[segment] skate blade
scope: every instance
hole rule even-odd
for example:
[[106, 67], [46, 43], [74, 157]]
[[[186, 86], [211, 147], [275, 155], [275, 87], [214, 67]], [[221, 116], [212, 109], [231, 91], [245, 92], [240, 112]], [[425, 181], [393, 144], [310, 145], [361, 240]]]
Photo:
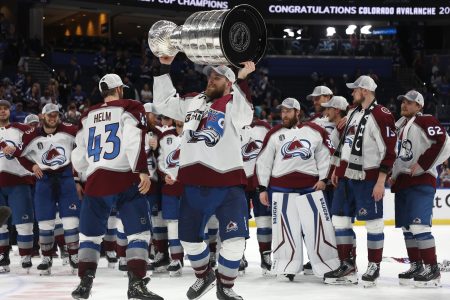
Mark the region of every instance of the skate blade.
[[30, 274], [30, 271], [31, 267], [29, 268], [22, 268], [25, 270], [26, 274]]
[[409, 286], [414, 285], [414, 283], [412, 279], [399, 279], [399, 285], [404, 286]]
[[346, 276], [342, 278], [324, 278], [324, 282], [325, 284], [336, 285], [347, 285], [354, 284], [354, 285], [358, 284], [358, 279], [356, 275], [352, 275], [350, 276]]
[[64, 266], [69, 265], [69, 257], [66, 257], [62, 258], [62, 265]]
[[182, 271], [180, 270], [176, 271], [169, 271], [169, 276], [172, 277], [178, 277], [182, 276]]
[[366, 288], [370, 288], [376, 286], [377, 282], [377, 280], [373, 281], [366, 281], [362, 280], [363, 284], [363, 287]]
[[313, 271], [314, 270], [308, 269], [304, 269], [303, 274], [304, 275], [306, 276], [315, 275]]
[[271, 271], [266, 269], [262, 269], [261, 272], [263, 277], [271, 278], [276, 277], [276, 274], [272, 273]]
[[240, 270], [239, 272], [238, 270], [238, 275], [241, 277], [245, 275], [245, 270]]
[[40, 276], [47, 276], [51, 275], [51, 270], [49, 269], [47, 270], [41, 270], [40, 272]]
[[216, 286], [216, 283], [214, 282], [210, 284], [205, 290], [202, 294], [195, 298], [191, 299], [192, 300], [196, 300], [201, 298], [202, 297]]
[[440, 282], [440, 278], [438, 279], [433, 280], [426, 282], [418, 281], [414, 281], [414, 286], [417, 288], [435, 288], [442, 287], [442, 286]]
[[10, 271], [10, 267], [8, 266], [2, 266], [4, 267], [0, 267], [0, 274], [7, 273], [11, 272]]
[[116, 265], [116, 263], [110, 263], [109, 261], [108, 266], [108, 268], [111, 269], [115, 269]]

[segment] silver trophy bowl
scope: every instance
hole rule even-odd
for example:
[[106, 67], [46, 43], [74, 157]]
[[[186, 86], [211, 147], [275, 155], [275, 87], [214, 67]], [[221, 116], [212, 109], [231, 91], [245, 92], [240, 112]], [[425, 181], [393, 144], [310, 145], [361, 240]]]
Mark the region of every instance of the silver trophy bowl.
[[258, 62], [264, 55], [267, 43], [267, 33], [264, 20], [260, 13], [252, 6], [245, 4], [234, 7], [230, 10], [216, 10], [197, 12], [188, 17], [184, 24], [179, 26], [172, 22], [164, 20], [156, 22], [150, 29], [148, 35], [148, 43], [151, 50], [157, 57], [166, 56], [174, 56], [179, 52], [184, 52], [189, 59], [195, 63], [205, 65], [214, 65], [227, 64], [239, 67], [241, 62], [248, 61]]

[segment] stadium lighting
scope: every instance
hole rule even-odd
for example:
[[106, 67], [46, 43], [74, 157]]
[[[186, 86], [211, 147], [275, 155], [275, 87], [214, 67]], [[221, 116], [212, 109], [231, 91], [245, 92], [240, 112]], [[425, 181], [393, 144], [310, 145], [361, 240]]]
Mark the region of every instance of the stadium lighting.
[[361, 28], [360, 33], [363, 34], [371, 34], [370, 30], [372, 26], [373, 25], [366, 25], [362, 27]]
[[336, 31], [335, 27], [327, 27], [326, 30], [326, 36], [329, 37], [333, 36], [336, 32]]
[[351, 35], [354, 34], [357, 27], [356, 25], [349, 25], [345, 31], [347, 35]]

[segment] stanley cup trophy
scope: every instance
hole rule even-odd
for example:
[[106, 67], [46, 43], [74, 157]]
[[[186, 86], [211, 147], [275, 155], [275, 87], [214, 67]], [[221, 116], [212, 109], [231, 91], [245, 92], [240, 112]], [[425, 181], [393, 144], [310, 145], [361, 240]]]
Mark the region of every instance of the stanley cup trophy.
[[156, 22], [150, 29], [148, 35], [148, 41], [151, 51], [157, 56], [175, 56], [179, 51], [184, 52], [189, 59], [195, 63], [205, 65], [218, 65], [222, 64], [240, 67], [240, 62], [249, 61], [258, 62], [264, 55], [267, 43], [267, 33], [264, 20], [260, 13], [252, 6], [244, 4], [237, 6], [230, 10], [217, 10], [197, 12], [188, 17], [184, 24], [179, 26], [172, 22], [164, 20]]

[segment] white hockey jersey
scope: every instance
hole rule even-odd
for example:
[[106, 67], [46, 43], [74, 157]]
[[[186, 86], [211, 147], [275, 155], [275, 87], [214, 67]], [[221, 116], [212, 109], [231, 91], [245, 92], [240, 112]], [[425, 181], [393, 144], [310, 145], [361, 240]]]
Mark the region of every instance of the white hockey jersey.
[[319, 117], [321, 118], [316, 118], [311, 121], [316, 124], [317, 124], [326, 130], [328, 134], [331, 134], [334, 129], [335, 129], [336, 125], [332, 122], [329, 121], [328, 117]]
[[247, 177], [247, 190], [250, 191], [254, 190], [256, 187], [256, 182], [253, 178], [254, 173], [255, 169], [256, 159], [262, 148], [263, 142], [267, 132], [271, 129], [269, 123], [259, 120], [254, 120], [251, 125], [244, 127], [241, 132], [241, 140], [242, 144], [241, 151], [242, 154], [245, 173]]
[[46, 134], [42, 127], [38, 127], [34, 131], [25, 133], [23, 136], [23, 147], [14, 153], [14, 155], [24, 156], [38, 165], [41, 170], [46, 171], [58, 171], [66, 169], [67, 166], [71, 167], [71, 153], [75, 145], [75, 136], [78, 130], [77, 127], [66, 123], [58, 124], [56, 131], [52, 134]]
[[[400, 118], [396, 123], [397, 133], [397, 146], [396, 151], [397, 155], [392, 172], [391, 178], [396, 180], [391, 190], [395, 191], [416, 185], [431, 185], [436, 188], [437, 166], [443, 163], [450, 155], [450, 138], [445, 130], [436, 118], [430, 115], [418, 115], [411, 122], [409, 126], [407, 125], [408, 121], [405, 117]], [[410, 173], [410, 167], [416, 163], [420, 164], [421, 169], [414, 177]]]
[[[366, 126], [363, 137], [363, 168], [365, 172], [365, 180], [377, 180], [381, 168], [387, 173], [391, 170], [395, 159], [395, 148], [396, 138], [394, 117], [388, 109], [380, 105], [376, 105], [372, 112], [367, 119]], [[344, 138], [344, 143], [341, 150], [340, 164], [336, 166], [335, 174], [340, 178], [344, 178], [346, 169], [351, 155], [351, 151], [356, 131], [361, 120], [364, 114], [364, 110], [355, 113], [348, 128], [346, 136], [342, 137], [342, 132], [340, 139]], [[349, 118], [353, 111], [352, 109], [347, 115]], [[336, 143], [335, 147], [339, 146]]]
[[[169, 175], [173, 179], [177, 179], [178, 175], [180, 154], [180, 149], [182, 137], [178, 135], [176, 130], [172, 129], [164, 132], [161, 136], [159, 144], [158, 168], [162, 176]], [[169, 185], [164, 183], [162, 186], [162, 193], [168, 195], [178, 196], [182, 195], [183, 191], [183, 185], [177, 180], [173, 185]], [[164, 181], [163, 177], [160, 181]]]
[[280, 125], [275, 127], [267, 133], [264, 142], [263, 147], [256, 161], [256, 174], [259, 186], [273, 186], [287, 188], [308, 188], [313, 186], [320, 179], [326, 179], [328, 174], [330, 163], [330, 156], [333, 150], [327, 132], [318, 125], [311, 122], [307, 122], [297, 127], [290, 129], [285, 128]]
[[139, 183], [139, 173], [148, 173], [145, 145], [146, 120], [144, 108], [141, 103], [133, 100], [126, 100], [123, 99], [95, 105], [82, 115], [79, 130], [76, 136], [76, 147], [72, 153], [72, 162], [75, 169], [79, 172], [86, 172], [87, 180], [85, 187], [85, 194], [91, 196], [103, 196], [117, 194], [126, 190], [133, 184]]
[[184, 121], [184, 130], [181, 145], [179, 179], [182, 184], [205, 186], [227, 186], [246, 185], [246, 179], [241, 152], [240, 130], [252, 122], [253, 113], [250, 104], [247, 100], [241, 88], [245, 88], [244, 81], [240, 86], [233, 84], [233, 93], [205, 103], [205, 95], [201, 94], [191, 97], [182, 98], [177, 95], [169, 74], [154, 77], [154, 101], [157, 111], [173, 119]]
[[31, 169], [32, 163], [22, 158], [17, 158], [3, 153], [2, 148], [8, 146], [13, 146], [17, 149], [22, 149], [22, 137], [25, 132], [33, 132], [34, 128], [18, 123], [13, 123], [5, 127], [0, 127], [0, 187], [4, 187], [25, 184], [34, 185], [34, 175], [27, 169]]

